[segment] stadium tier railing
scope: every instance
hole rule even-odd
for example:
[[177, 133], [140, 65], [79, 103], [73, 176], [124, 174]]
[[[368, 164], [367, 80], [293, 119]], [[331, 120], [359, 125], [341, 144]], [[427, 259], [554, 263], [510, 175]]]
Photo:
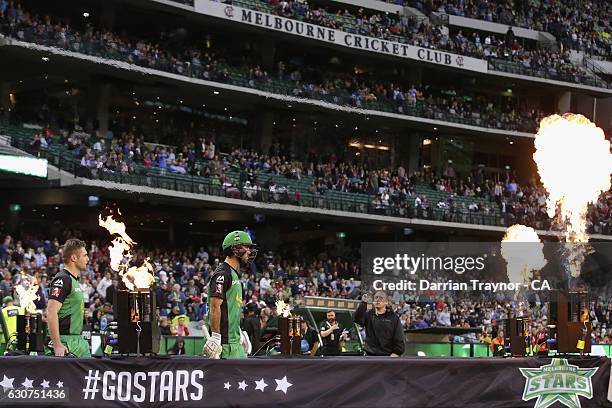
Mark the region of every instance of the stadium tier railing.
[[[553, 80], [587, 85], [595, 87], [610, 88], [612, 84], [594, 75], [587, 75], [584, 73], [574, 75], [556, 71], [545, 67], [541, 68], [532, 68], [524, 66], [522, 63], [495, 58], [488, 58], [468, 53], [464, 54], [478, 58], [487, 59], [490, 70]], [[369, 35], [366, 33], [362, 33], [356, 21], [356, 17], [352, 15], [344, 15], [336, 14], [325, 11], [321, 13], [321, 18], [328, 21], [334, 21], [338, 26], [340, 30], [354, 34], [358, 34]], [[276, 14], [273, 7], [263, 0], [224, 0], [223, 3], [231, 4], [237, 6], [270, 14]], [[392, 34], [384, 38], [395, 42], [408, 44], [411, 38], [402, 35]], [[302, 21], [305, 21], [304, 16], [292, 14], [289, 18]], [[423, 19], [411, 16], [414, 26], [418, 26]], [[193, 1], [187, 0], [171, 0], [178, 3], [193, 5]], [[438, 23], [444, 24], [444, 20]], [[316, 22], [310, 22], [316, 24]]]
[[491, 70], [504, 72], [513, 74], [529, 76], [559, 81], [583, 84], [595, 87], [606, 88], [610, 88], [611, 84], [609, 82], [596, 78], [598, 77], [584, 75], [583, 73], [571, 74], [556, 71], [546, 67], [536, 68], [527, 67], [519, 63], [515, 63], [499, 59], [492, 58], [488, 60], [489, 67]]
[[[97, 42], [85, 40], [81, 37], [78, 41], [70, 38], [63, 40], [52, 37], [43, 37], [37, 31], [23, 30], [17, 35], [20, 40], [58, 48], [108, 59], [121, 61], [161, 71], [243, 87], [255, 89], [285, 96], [302, 97], [357, 109], [364, 109], [443, 121], [452, 124], [469, 125], [482, 128], [531, 133], [535, 131], [537, 126], [535, 118], [511, 117], [500, 112], [470, 112], [463, 115], [448, 111], [437, 105], [429, 105], [420, 100], [415, 101], [383, 99], [380, 95], [361, 93], [357, 95], [344, 90], [337, 90], [328, 94], [313, 90], [306, 84], [284, 80], [271, 76], [265, 79], [253, 79], [249, 77], [248, 69], [239, 68], [220, 63], [217, 70], [209, 72], [202, 67], [180, 61], [173, 61], [162, 58], [153, 60], [137, 58], [131, 53], [131, 49], [117, 48], [110, 49]], [[520, 68], [500, 62], [493, 62], [509, 72], [514, 72]], [[2, 31], [9, 35], [16, 36], [15, 29], [4, 27]], [[539, 76], [546, 77], [547, 73], [534, 70]], [[469, 97], [463, 100], [470, 101]]]
[[[294, 184], [293, 190], [284, 187], [277, 190], [260, 189], [256, 190], [240, 183], [236, 183], [230, 187], [224, 187], [220, 179], [199, 176], [174, 174], [168, 171], [163, 172], [158, 168], [148, 168], [139, 165], [134, 173], [125, 173], [102, 170], [93, 171], [81, 165], [80, 161], [62, 147], [54, 145], [50, 148], [44, 148], [33, 150], [27, 145], [27, 141], [22, 136], [13, 138], [14, 145], [39, 157], [46, 158], [51, 165], [80, 177], [96, 180], [190, 193], [273, 204], [281, 204], [336, 211], [428, 220], [492, 226], [504, 226], [503, 218], [496, 214], [486, 214], [482, 212], [464, 212], [440, 208], [423, 209], [411, 207], [409, 200], [399, 203], [390, 199], [388, 203], [377, 202], [377, 197], [369, 194], [344, 192], [330, 190], [320, 193], [300, 192]], [[435, 189], [428, 192], [437, 198]], [[236, 174], [233, 174], [232, 181], [236, 180]], [[422, 195], [428, 194], [420, 189]]]
[[[424, 104], [420, 99], [413, 103], [406, 100], [400, 100], [396, 101], [379, 99], [380, 95], [370, 98], [366, 95], [361, 95], [356, 99], [348, 91], [338, 90], [329, 94], [310, 91], [308, 86], [304, 84], [298, 86], [293, 82], [285, 80], [279, 80], [270, 76], [266, 80], [250, 79], [247, 70], [221, 64], [217, 70], [204, 75], [205, 69], [191, 64], [179, 64], [166, 60], [160, 59], [153, 61], [139, 59], [130, 54], [130, 50], [110, 50], [95, 42], [80, 40], [77, 48], [69, 41], [64, 41], [51, 38], [42, 38], [31, 32], [24, 32], [23, 41], [57, 47], [112, 60], [117, 60], [137, 65], [194, 78], [205, 79], [221, 83], [260, 90], [285, 96], [297, 96], [329, 103], [341, 106], [385, 112], [436, 120], [491, 129], [526, 132], [530, 133], [536, 130], [536, 121], [528, 118], [520, 118], [503, 120], [501, 114], [489, 114], [485, 112], [473, 112], [465, 116], [442, 110], [440, 106]], [[299, 93], [294, 92], [298, 88]]]

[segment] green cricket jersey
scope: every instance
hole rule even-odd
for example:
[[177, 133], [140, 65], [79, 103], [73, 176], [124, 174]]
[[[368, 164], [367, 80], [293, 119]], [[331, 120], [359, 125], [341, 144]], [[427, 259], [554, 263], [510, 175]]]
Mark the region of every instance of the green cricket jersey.
[[243, 304], [242, 297], [242, 287], [238, 272], [225, 262], [222, 262], [217, 268], [210, 278], [208, 285], [208, 292], [206, 326], [210, 327], [209, 320], [211, 307], [211, 297], [222, 298], [221, 310], [220, 331], [222, 344], [239, 344], [241, 331], [240, 324], [240, 316]]
[[83, 329], [84, 307], [83, 296], [79, 281], [69, 272], [64, 269], [57, 274], [51, 283], [49, 299], [53, 299], [63, 303], [58, 313], [60, 335], [81, 335]]

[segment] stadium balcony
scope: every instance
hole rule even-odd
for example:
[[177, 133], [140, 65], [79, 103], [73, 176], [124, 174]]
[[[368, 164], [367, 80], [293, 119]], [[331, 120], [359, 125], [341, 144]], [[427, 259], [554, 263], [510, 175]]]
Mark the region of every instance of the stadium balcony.
[[173, 62], [169, 60], [143, 61], [133, 57], [131, 50], [123, 48], [109, 49], [97, 42], [81, 40], [75, 45], [60, 39], [41, 37], [31, 32], [21, 32], [22, 41], [10, 37], [0, 38], [0, 45], [23, 48], [30, 52], [53, 54], [67, 58], [76, 58], [94, 63], [99, 67], [105, 65], [112, 69], [124, 70], [133, 73], [138, 72], [174, 80], [259, 96], [278, 101], [307, 104], [326, 109], [409, 121], [415, 123], [495, 135], [532, 138], [535, 131], [535, 124], [522, 119], [503, 123], [498, 115], [475, 112], [468, 117], [424, 104], [419, 101], [410, 105], [406, 100], [400, 103], [390, 100], [360, 101], [355, 103], [350, 93], [346, 91], [336, 92], [332, 94], [310, 93], [304, 97], [294, 95], [295, 83], [270, 77], [268, 81], [250, 80], [248, 67], [243, 68], [219, 64], [218, 77], [210, 76], [204, 79], [204, 69], [195, 67], [182, 61]]
[[[62, 145], [53, 142], [47, 147], [33, 150], [28, 147], [36, 130], [17, 126], [1, 125], [0, 134], [9, 134], [13, 145], [47, 160], [54, 170], [68, 172], [87, 186], [151, 194], [163, 194], [176, 197], [193, 198], [273, 210], [286, 210], [359, 219], [363, 218], [435, 228], [477, 229], [481, 231], [502, 232], [517, 220], [504, 219], [498, 206], [487, 198], [465, 197], [436, 190], [423, 182], [416, 185], [416, 195], [433, 204], [425, 208], [412, 206], [413, 199], [402, 202], [391, 200], [383, 202], [375, 195], [328, 190], [322, 193], [311, 193], [309, 188], [315, 177], [305, 176], [299, 180], [288, 179], [284, 176], [261, 172], [256, 174], [263, 179], [270, 179], [282, 187], [277, 189], [256, 188], [239, 181], [239, 170], [230, 168], [224, 174], [230, 177], [231, 185], [224, 185], [220, 178], [171, 173], [155, 167], [146, 167], [141, 164], [133, 164], [133, 172], [120, 172], [101, 169], [94, 171], [81, 165], [79, 157]], [[436, 203], [450, 199], [458, 205], [456, 210], [437, 207]], [[489, 213], [467, 211], [468, 206], [474, 203], [483, 208], [491, 208]], [[592, 234], [593, 239], [612, 240], [612, 235]], [[540, 231], [545, 235], [554, 235], [553, 231]], [[80, 184], [74, 180], [69, 184]]]
[[[509, 55], [505, 58], [497, 57], [496, 47], [483, 45], [478, 51], [475, 47], [466, 47], [464, 51], [460, 53], [454, 48], [449, 49], [450, 40], [446, 45], [439, 44], [420, 48], [424, 50], [423, 55], [429, 50], [447, 54], [451, 60], [471, 58], [474, 62], [485, 62], [485, 69], [475, 69], [484, 74], [520, 79], [526, 81], [545, 83], [599, 92], [612, 93], [612, 87], [609, 82], [597, 76], [599, 72], [584, 64], [567, 63], [563, 66], [572, 68], [566, 72], [558, 67], [546, 66], [532, 66], [520, 57], [514, 58]], [[192, 11], [217, 18], [222, 18], [238, 23], [244, 23], [264, 29], [282, 32], [285, 30], [263, 25], [261, 18], [260, 24], [252, 18], [242, 21], [239, 16], [241, 11], [237, 10], [228, 11], [225, 15], [223, 8], [229, 6], [250, 10], [274, 17], [279, 14], [264, 0], [226, 0], [224, 5], [212, 0], [196, 0]], [[320, 14], [319, 20], [327, 22], [323, 27], [331, 28], [357, 36], [368, 38], [368, 43], [377, 38], [362, 34], [354, 16], [337, 14], [319, 10]], [[400, 45], [411, 45], [415, 40], [410, 36], [394, 34], [385, 34], [381, 39]], [[308, 20], [303, 16], [293, 15], [281, 18], [303, 22]], [[155, 0], [156, 2], [166, 4], [178, 4], [183, 2], [179, 0]], [[453, 69], [465, 69], [463, 64], [451, 64], [446, 67]], [[333, 41], [336, 44], [349, 49], [348, 45]], [[552, 59], [555, 64], [561, 60], [557, 57]], [[426, 62], [428, 58], [419, 58], [422, 62]], [[321, 40], [329, 45], [330, 40]], [[378, 51], [367, 50], [377, 55]], [[315, 21], [308, 24], [319, 25]], [[434, 39], [429, 39], [428, 43], [433, 43]], [[489, 48], [490, 53], [482, 52]], [[290, 32], [294, 35], [304, 35]], [[434, 63], [432, 59], [428, 62]]]

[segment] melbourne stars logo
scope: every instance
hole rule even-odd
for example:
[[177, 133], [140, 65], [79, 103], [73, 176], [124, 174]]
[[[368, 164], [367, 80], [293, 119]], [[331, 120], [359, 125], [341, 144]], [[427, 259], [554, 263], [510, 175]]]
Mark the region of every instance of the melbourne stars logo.
[[580, 368], [574, 365], [568, 364], [567, 359], [553, 359], [550, 364], [542, 366], [539, 368], [519, 368], [522, 374], [527, 379], [522, 398], [525, 401], [538, 397], [534, 408], [546, 408], [558, 402], [570, 408], [580, 408], [581, 404], [578, 397], [581, 396], [591, 400], [593, 393], [591, 377], [596, 373], [597, 368]]

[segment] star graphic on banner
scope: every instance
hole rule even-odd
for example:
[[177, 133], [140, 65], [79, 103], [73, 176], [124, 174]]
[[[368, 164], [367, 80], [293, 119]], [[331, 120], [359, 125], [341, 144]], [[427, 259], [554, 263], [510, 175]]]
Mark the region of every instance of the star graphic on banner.
[[275, 380], [277, 384], [275, 391], [283, 391], [286, 395], [287, 393], [287, 389], [293, 385], [287, 381], [287, 377], [285, 375], [281, 380], [275, 379]]
[[6, 391], [6, 389], [10, 389], [14, 388], [13, 384], [14, 378], [8, 378], [5, 374], [4, 377], [2, 381], [0, 382], [0, 386], [2, 386], [4, 391]]
[[49, 388], [49, 381], [45, 380], [44, 379], [41, 383], [41, 387], [44, 388]]
[[257, 381], [255, 381], [256, 385], [255, 390], [261, 390], [263, 393], [266, 386], [267, 388], [268, 384], [266, 384], [263, 378], [261, 380]]
[[[526, 381], [522, 400], [526, 401], [537, 398], [534, 408], [546, 408], [558, 402], [569, 408], [581, 408], [579, 396], [589, 399], [593, 397], [592, 382], [591, 378], [596, 372], [598, 368], [581, 368], [578, 366], [569, 364], [567, 359], [552, 359], [550, 364], [542, 366], [538, 368], [519, 368]], [[546, 381], [540, 380], [544, 377], [548, 377]], [[552, 377], [553, 381], [549, 381]], [[571, 382], [567, 379], [570, 378]]]
[[224, 383], [224, 389], [229, 390], [231, 388], [231, 384], [229, 382], [225, 382], [227, 383]]
[[242, 381], [238, 384], [238, 388], [241, 390], [246, 390], [247, 385], [248, 386], [244, 380]]
[[56, 385], [58, 389], [59, 388], [63, 388], [63, 382], [59, 381], [58, 381]]
[[24, 388], [33, 388], [33, 380], [31, 380], [26, 377], [24, 381], [21, 385], [23, 385]]

